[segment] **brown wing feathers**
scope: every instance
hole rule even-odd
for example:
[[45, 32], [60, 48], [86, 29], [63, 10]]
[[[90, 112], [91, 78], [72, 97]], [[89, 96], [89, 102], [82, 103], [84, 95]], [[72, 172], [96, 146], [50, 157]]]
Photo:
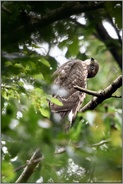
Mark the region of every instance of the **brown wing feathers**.
[[63, 103], [63, 106], [58, 106], [54, 104], [51, 105], [51, 110], [52, 112], [56, 112], [60, 114], [63, 119], [72, 109], [73, 113], [72, 111], [73, 114], [76, 110], [78, 104], [80, 100], [81, 93], [74, 88], [75, 84], [76, 85], [83, 87], [86, 87], [87, 69], [86, 65], [80, 61], [78, 60], [74, 61], [72, 61], [68, 62], [59, 68], [58, 69], [54, 74], [55, 77], [55, 75], [57, 76], [55, 80], [54, 79], [54, 84], [58, 85], [62, 90], [62, 88], [64, 89], [68, 92], [67, 93], [66, 97], [58, 96], [54, 96], [57, 98]]

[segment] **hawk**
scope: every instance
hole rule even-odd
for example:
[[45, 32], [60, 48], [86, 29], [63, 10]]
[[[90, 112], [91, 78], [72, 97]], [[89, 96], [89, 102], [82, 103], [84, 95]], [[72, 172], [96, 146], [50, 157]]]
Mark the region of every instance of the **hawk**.
[[91, 78], [95, 76], [97, 73], [99, 69], [99, 66], [97, 61], [92, 58], [84, 61], [79, 60], [77, 59], [70, 61], [67, 62], [57, 69], [53, 74], [54, 79], [53, 86], [55, 86], [55, 93], [53, 96], [56, 98], [61, 102], [62, 102], [62, 106], [57, 105], [53, 103], [50, 103], [51, 112], [59, 114], [62, 120], [67, 116], [71, 126], [83, 102], [86, 95], [84, 92], [81, 92], [74, 88], [74, 86], [78, 86], [83, 88], [87, 88], [87, 78]]

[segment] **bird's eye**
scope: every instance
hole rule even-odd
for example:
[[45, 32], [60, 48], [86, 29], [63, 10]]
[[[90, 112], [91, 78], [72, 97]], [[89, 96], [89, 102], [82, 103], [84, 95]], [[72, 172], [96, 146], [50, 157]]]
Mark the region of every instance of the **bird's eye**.
[[92, 65], [90, 66], [91, 70], [94, 70], [94, 66]]

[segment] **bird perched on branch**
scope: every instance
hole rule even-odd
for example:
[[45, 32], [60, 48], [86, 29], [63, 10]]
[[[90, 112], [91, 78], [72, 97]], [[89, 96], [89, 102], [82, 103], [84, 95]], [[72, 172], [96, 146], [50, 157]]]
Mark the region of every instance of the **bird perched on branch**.
[[67, 116], [71, 126], [83, 102], [86, 95], [85, 93], [81, 92], [74, 88], [74, 86], [78, 86], [83, 88], [87, 88], [87, 78], [91, 78], [95, 76], [97, 73], [99, 69], [99, 66], [97, 61], [92, 58], [84, 61], [79, 60], [75, 59], [76, 60], [69, 61], [64, 64], [55, 71], [53, 75], [54, 79], [53, 85], [54, 89], [54, 93], [53, 96], [63, 103], [60, 106], [53, 103], [50, 103], [51, 112], [54, 114], [55, 113], [57, 113], [60, 117], [62, 120]]

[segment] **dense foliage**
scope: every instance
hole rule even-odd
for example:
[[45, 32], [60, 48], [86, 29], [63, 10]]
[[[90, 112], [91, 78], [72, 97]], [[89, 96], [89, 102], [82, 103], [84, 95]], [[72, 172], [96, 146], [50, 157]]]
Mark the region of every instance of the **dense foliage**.
[[[41, 181], [48, 182], [121, 182], [122, 174], [122, 152], [121, 148], [122, 142], [121, 134], [122, 114], [121, 98], [110, 98], [106, 100], [93, 111], [87, 111], [83, 113], [78, 113], [75, 124], [67, 134], [62, 131], [61, 126], [56, 124], [50, 120], [50, 112], [48, 100], [52, 100], [55, 103], [60, 103], [55, 99], [51, 95], [52, 74], [60, 64], [67, 60], [77, 58], [83, 60], [92, 57], [99, 61], [100, 70], [96, 77], [88, 80], [88, 88], [96, 91], [104, 89], [116, 79], [121, 73], [121, 57], [122, 53], [120, 32], [122, 27], [121, 5], [121, 1], [103, 2], [85, 1], [87, 2], [66, 2], [62, 1], [58, 2], [44, 1], [1, 1], [1, 20], [2, 60], [1, 64], [2, 70], [1, 98], [2, 130], [2, 182], [15, 182], [22, 172], [23, 167], [30, 158], [36, 149], [39, 148], [44, 158], [35, 170], [28, 181], [29, 182]], [[107, 21], [115, 30], [118, 38], [112, 38], [103, 25]], [[121, 96], [121, 87], [112, 95]], [[83, 105], [84, 105], [93, 97], [88, 94]], [[62, 147], [64, 152], [54, 154]]]

